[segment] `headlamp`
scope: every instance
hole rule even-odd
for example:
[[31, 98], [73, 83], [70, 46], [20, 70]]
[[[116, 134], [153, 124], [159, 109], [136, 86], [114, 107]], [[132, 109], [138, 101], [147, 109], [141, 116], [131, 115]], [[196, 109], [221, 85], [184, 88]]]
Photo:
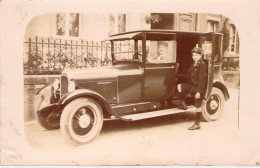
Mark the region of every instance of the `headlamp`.
[[54, 90], [57, 91], [59, 88], [60, 81], [57, 79], [55, 79], [53, 83], [53, 85], [52, 85]]

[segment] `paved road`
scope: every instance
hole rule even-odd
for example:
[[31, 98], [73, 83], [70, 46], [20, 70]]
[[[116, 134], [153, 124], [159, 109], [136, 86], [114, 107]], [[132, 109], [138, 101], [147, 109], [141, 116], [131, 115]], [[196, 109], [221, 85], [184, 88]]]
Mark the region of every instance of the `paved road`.
[[187, 129], [192, 123], [196, 113], [184, 113], [132, 122], [125, 122], [117, 120], [104, 122], [101, 134], [89, 144], [78, 146], [73, 146], [66, 141], [61, 134], [60, 130], [46, 131], [37, 123], [26, 123], [25, 130], [27, 141], [35, 148], [48, 153], [57, 154], [57, 158], [62, 157], [63, 161], [58, 161], [54, 163], [59, 164], [86, 165], [248, 165], [254, 154], [243, 155], [243, 150], [238, 150], [238, 134], [239, 130], [238, 109], [238, 90], [230, 89], [231, 99], [226, 103], [224, 112], [219, 120], [214, 122], [201, 122], [202, 129], [198, 131], [188, 131]]

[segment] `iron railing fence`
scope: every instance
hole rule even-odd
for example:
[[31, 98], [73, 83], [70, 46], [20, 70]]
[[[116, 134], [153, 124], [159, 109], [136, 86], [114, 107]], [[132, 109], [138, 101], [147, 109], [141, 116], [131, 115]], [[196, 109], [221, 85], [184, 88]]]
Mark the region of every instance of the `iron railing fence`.
[[98, 42], [78, 40], [69, 40], [49, 38], [50, 37], [44, 38], [35, 37], [33, 38], [28, 38], [24, 43], [24, 74], [27, 75], [53, 74], [60, 74], [63, 69], [67, 68], [74, 69], [94, 67], [109, 66], [112, 64], [111, 53], [111, 47], [110, 42]]
[[239, 71], [239, 57], [223, 57], [222, 62], [222, 70], [225, 71]]
[[[35, 37], [33, 38], [28, 38], [24, 43], [24, 75], [29, 75], [60, 74], [65, 68], [75, 69], [95, 67], [110, 66], [112, 65], [111, 51], [111, 47], [110, 42], [98, 42], [78, 40], [55, 39], [50, 37], [44, 38]], [[131, 59], [134, 52], [134, 44], [130, 42], [124, 41], [126, 42], [115, 43], [115, 57], [119, 58]], [[222, 62], [222, 70], [227, 71], [239, 71], [239, 57], [223, 57]], [[141, 45], [138, 45], [138, 52], [142, 51]]]

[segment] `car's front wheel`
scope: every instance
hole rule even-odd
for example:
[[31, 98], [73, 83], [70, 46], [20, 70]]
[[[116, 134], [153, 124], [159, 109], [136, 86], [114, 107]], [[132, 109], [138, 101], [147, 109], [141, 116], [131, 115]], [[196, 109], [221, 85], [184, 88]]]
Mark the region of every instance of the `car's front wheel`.
[[218, 119], [221, 115], [223, 113], [225, 100], [224, 96], [221, 90], [217, 88], [213, 87], [212, 90], [211, 94], [207, 101], [204, 102], [202, 106], [202, 118], [206, 121], [214, 121]]
[[84, 144], [89, 142], [99, 135], [100, 132], [103, 124], [103, 114], [100, 105], [92, 99], [90, 98], [79, 98], [69, 103], [64, 109], [62, 113], [60, 123], [61, 131], [67, 140], [68, 140], [74, 144]]

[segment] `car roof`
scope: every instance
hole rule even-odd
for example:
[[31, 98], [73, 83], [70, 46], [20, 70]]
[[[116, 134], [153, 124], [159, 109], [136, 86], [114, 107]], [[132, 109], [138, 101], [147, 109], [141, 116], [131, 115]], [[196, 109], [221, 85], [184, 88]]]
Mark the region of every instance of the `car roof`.
[[[148, 33], [154, 33], [171, 34], [184, 34], [197, 35], [201, 35], [209, 33], [212, 33], [210, 32], [205, 32], [193, 31], [189, 31], [173, 30], [166, 30], [158, 29], [155, 29], [151, 30], [140, 30], [132, 31], [121, 33], [116, 34], [109, 36], [109, 38], [104, 41], [110, 40], [111, 41], [132, 39], [136, 37], [141, 36], [143, 32]], [[221, 34], [222, 33], [218, 33], [214, 32], [217, 34]]]

